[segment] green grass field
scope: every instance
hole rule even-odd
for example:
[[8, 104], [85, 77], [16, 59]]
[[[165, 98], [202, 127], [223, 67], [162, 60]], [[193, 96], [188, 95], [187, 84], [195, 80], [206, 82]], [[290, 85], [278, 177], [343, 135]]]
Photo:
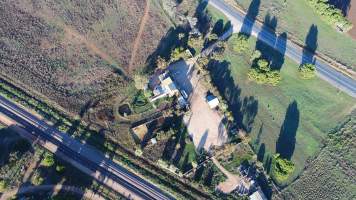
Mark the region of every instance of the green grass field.
[[[252, 139], [251, 143], [258, 156], [264, 158], [265, 165], [272, 153], [276, 153], [276, 147], [280, 146], [293, 155], [291, 158], [296, 165], [296, 169], [292, 176], [284, 183], [280, 183], [280, 185], [288, 184], [293, 180], [301, 173], [308, 158], [315, 156], [322, 146], [326, 135], [333, 128], [349, 113], [355, 105], [353, 98], [341, 92], [326, 82], [317, 77], [312, 80], [302, 80], [298, 78], [298, 64], [286, 58], [285, 59], [281, 69], [282, 80], [277, 87], [256, 84], [255, 82], [248, 80], [247, 75], [251, 65], [249, 61], [256, 44], [256, 39], [252, 37], [249, 40], [249, 46], [250, 50], [240, 55], [232, 51], [232, 41], [227, 42], [229, 47], [225, 53], [225, 58], [227, 62], [223, 62], [218, 66], [213, 67], [212, 71], [213, 79], [218, 85], [219, 90], [224, 92], [225, 96], [231, 105], [232, 111], [241, 123], [250, 130], [250, 135]], [[210, 7], [208, 7], [210, 13], [214, 21], [222, 18], [226, 22], [225, 16]], [[293, 140], [293, 135], [295, 135], [295, 147], [283, 144], [283, 142]], [[288, 134], [278, 139], [283, 131]], [[267, 163], [266, 167], [268, 172], [270, 170]]]
[[327, 145], [321, 152], [316, 159], [312, 161], [308, 167], [298, 180], [286, 188], [281, 194], [283, 199], [356, 199], [356, 187], [355, 183], [356, 179], [353, 174], [355, 169], [355, 156], [356, 148], [355, 144], [356, 138], [355, 132], [356, 122], [356, 112], [352, 112], [354, 113], [339, 127], [329, 135]]
[[[235, 91], [242, 90], [237, 101], [252, 96], [258, 103], [258, 107], [256, 116], [252, 124], [251, 135], [256, 153], [259, 146], [263, 143], [266, 148], [266, 152], [274, 153], [276, 149], [276, 142], [281, 132], [281, 127], [284, 123], [286, 128], [296, 129], [296, 141], [295, 148], [292, 159], [296, 164], [296, 175], [302, 171], [306, 159], [316, 154], [319, 150], [328, 131], [337, 125], [340, 120], [349, 113], [354, 105], [354, 99], [336, 89], [324, 81], [318, 78], [306, 81], [298, 78], [298, 65], [287, 58], [281, 70], [282, 82], [276, 87], [257, 84], [248, 80], [247, 73], [250, 68], [249, 64], [246, 60], [246, 56], [236, 54], [229, 50], [226, 53], [226, 60], [230, 63], [227, 69], [231, 79], [234, 83], [224, 83], [227, 84], [234, 84]], [[296, 101], [296, 106], [286, 115], [288, 106]], [[251, 48], [254, 48], [255, 39], [251, 37], [250, 42]], [[249, 113], [243, 113], [243, 115], [248, 117]], [[299, 116], [294, 113], [299, 112]]]
[[[356, 68], [356, 41], [346, 34], [338, 33], [336, 29], [324, 22], [319, 15], [315, 13], [307, 3], [306, 0], [288, 1], [285, 3], [281, 0], [260, 0], [260, 4], [259, 8], [252, 8], [252, 10], [258, 9], [259, 13], [258, 17], [263, 21], [265, 15], [269, 13], [277, 18], [277, 31], [291, 33], [303, 44], [310, 28], [313, 24], [317, 26], [318, 30], [317, 39], [318, 46], [317, 50], [340, 62], [353, 67], [354, 71]], [[235, 2], [246, 10], [248, 9], [252, 1], [256, 2], [259, 0], [235, 0]]]

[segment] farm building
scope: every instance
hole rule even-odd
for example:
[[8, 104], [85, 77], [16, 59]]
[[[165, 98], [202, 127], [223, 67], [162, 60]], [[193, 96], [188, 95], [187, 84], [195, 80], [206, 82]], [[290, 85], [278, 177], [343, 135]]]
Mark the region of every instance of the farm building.
[[208, 95], [206, 98], [208, 104], [211, 109], [212, 109], [216, 108], [219, 104], [219, 101], [217, 97], [213, 95]]

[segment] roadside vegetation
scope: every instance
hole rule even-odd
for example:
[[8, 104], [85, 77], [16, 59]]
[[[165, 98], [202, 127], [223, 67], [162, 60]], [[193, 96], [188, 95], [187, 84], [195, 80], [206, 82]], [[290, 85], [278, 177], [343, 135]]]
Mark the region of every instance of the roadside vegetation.
[[[267, 25], [278, 33], [287, 33], [289, 38], [291, 38], [296, 41], [303, 47], [309, 30], [313, 25], [317, 27], [316, 37], [317, 41], [317, 51], [318, 51], [326, 55], [332, 59], [344, 64], [355, 71], [356, 58], [354, 55], [354, 50], [356, 46], [356, 41], [346, 34], [340, 33], [336, 30], [336, 26], [340, 20], [341, 21], [340, 25], [345, 24], [345, 31], [349, 29], [350, 23], [346, 22], [344, 17], [339, 13], [341, 12], [331, 7], [326, 0], [301, 0], [297, 1], [267, 0], [227, 0], [227, 2], [238, 6], [244, 9], [251, 18], [257, 16], [258, 20], [263, 23], [265, 16], [269, 14], [274, 17], [278, 23], [276, 27]], [[309, 2], [316, 2], [319, 8], [317, 8], [310, 6]], [[313, 50], [314, 49], [313, 45], [306, 45], [305, 47]], [[322, 16], [316, 12], [324, 13]]]
[[[88, 176], [54, 155], [48, 151], [44, 151], [42, 147], [30, 143], [16, 132], [19, 129], [12, 126], [10, 127], [4, 127], [0, 129], [0, 192], [4, 193], [21, 187], [43, 185], [69, 185], [74, 186], [84, 191], [85, 189], [102, 191], [101, 195], [108, 197], [116, 196], [119, 194], [116, 194], [104, 187], [99, 185]], [[51, 192], [42, 194], [43, 198], [50, 198], [55, 194]], [[65, 192], [62, 194], [63, 191], [58, 191], [63, 198], [72, 195]], [[27, 197], [32, 195], [16, 195], [16, 198]], [[78, 198], [77, 194], [75, 197]]]
[[299, 74], [302, 79], [311, 79], [315, 77], [316, 73], [316, 69], [315, 65], [311, 64], [304, 64], [299, 67]]
[[343, 14], [341, 10], [336, 8], [332, 5], [329, 4], [328, 0], [307, 0], [307, 1], [314, 10], [320, 15], [321, 15], [322, 19], [327, 23], [341, 29], [344, 33], [350, 30], [353, 26], [351, 22], [346, 19]]

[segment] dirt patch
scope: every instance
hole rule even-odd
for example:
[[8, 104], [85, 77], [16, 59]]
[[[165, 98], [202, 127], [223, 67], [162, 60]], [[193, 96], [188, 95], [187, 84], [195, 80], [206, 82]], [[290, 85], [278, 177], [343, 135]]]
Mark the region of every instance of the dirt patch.
[[141, 37], [145, 26], [149, 16], [150, 0], [146, 0], [146, 4], [144, 10], [144, 15], [142, 16], [140, 24], [138, 33], [135, 39], [134, 43], [130, 60], [129, 65], [129, 71], [131, 71], [133, 65], [136, 57], [137, 51], [141, 41]]
[[329, 3], [337, 8], [341, 10], [344, 15], [348, 17], [346, 18], [351, 21], [353, 25], [354, 25], [352, 29], [348, 32], [350, 36], [354, 39], [356, 39], [356, 0], [329, 0]]
[[207, 150], [214, 145], [219, 146], [223, 144], [227, 141], [227, 132], [223, 123], [223, 116], [216, 110], [210, 108], [206, 100], [206, 95], [208, 91], [200, 81], [201, 78], [196, 69], [194, 69], [194, 63], [186, 63], [185, 61], [181, 61], [174, 64], [169, 67], [171, 73], [174, 80], [181, 89], [185, 90], [189, 97], [191, 112], [185, 115], [184, 121], [187, 126], [189, 134], [192, 136], [194, 144], [197, 149], [203, 148]]
[[356, 39], [356, 0], [351, 0], [350, 5], [350, 6], [349, 10], [347, 14], [347, 18], [352, 22], [354, 26], [353, 27], [349, 32], [350, 36], [354, 39]]

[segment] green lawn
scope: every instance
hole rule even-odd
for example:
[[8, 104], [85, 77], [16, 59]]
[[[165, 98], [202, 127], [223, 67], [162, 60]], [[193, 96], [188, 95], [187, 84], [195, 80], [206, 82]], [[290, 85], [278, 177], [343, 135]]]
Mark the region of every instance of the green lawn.
[[[318, 78], [311, 80], [302, 80], [298, 78], [298, 65], [289, 59], [285, 59], [281, 72], [282, 80], [279, 85], [275, 87], [264, 85], [260, 85], [248, 80], [247, 73], [250, 68], [249, 59], [251, 52], [238, 55], [230, 50], [232, 43], [228, 41], [229, 47], [225, 54], [226, 62], [221, 62], [220, 65], [215, 65], [211, 69], [214, 81], [218, 86], [219, 90], [223, 91], [231, 106], [233, 112], [238, 121], [249, 131], [252, 138], [251, 142], [257, 154], [261, 154], [266, 162], [267, 155], [276, 152], [277, 140], [282, 150], [292, 153], [292, 159], [296, 166], [296, 170], [291, 180], [297, 176], [302, 170], [307, 159], [318, 152], [328, 131], [337, 125], [340, 120], [349, 113], [354, 105], [354, 99], [336, 89], [324, 81]], [[291, 146], [285, 145], [286, 141], [292, 141], [295, 134], [295, 149]], [[256, 41], [254, 38], [249, 38], [250, 49], [254, 49]], [[284, 136], [278, 140], [281, 132], [285, 132]], [[260, 145], [264, 145], [265, 150], [259, 150]]]
[[[292, 154], [291, 159], [297, 165], [294, 174], [284, 183], [280, 185], [288, 184], [302, 172], [307, 159], [317, 154], [323, 144], [326, 134], [340, 122], [352, 109], [355, 105], [355, 100], [351, 97], [339, 91], [326, 82], [318, 78], [311, 80], [302, 80], [298, 78], [298, 64], [285, 57], [281, 70], [282, 81], [276, 87], [264, 85], [260, 85], [248, 80], [247, 75], [251, 65], [249, 61], [252, 53], [256, 45], [256, 39], [250, 36], [249, 43], [250, 51], [239, 55], [232, 51], [231, 41], [227, 42], [229, 47], [225, 54], [226, 62], [222, 62], [211, 69], [214, 81], [218, 86], [219, 90], [224, 92], [225, 97], [228, 101], [237, 120], [241, 124], [250, 131], [250, 135], [252, 139], [251, 143], [255, 151], [259, 158], [263, 158], [267, 171], [270, 171], [270, 155], [276, 153], [276, 147]], [[209, 6], [208, 10], [214, 22], [222, 18], [226, 23], [226, 17], [213, 8]], [[327, 34], [333, 34], [343, 38], [348, 41], [347, 37], [329, 30]], [[299, 1], [287, 1], [297, 5]], [[289, 145], [290, 141], [296, 145], [293, 149], [293, 145]], [[274, 53], [266, 51], [262, 53]], [[335, 46], [329, 45], [336, 50]], [[327, 29], [331, 27], [323, 27]], [[295, 142], [293, 139], [295, 134]], [[319, 23], [324, 23], [319, 20]]]
[[[307, 3], [306, 0], [297, 0], [284, 2], [283, 0], [260, 0], [260, 7], [251, 9], [254, 10], [259, 9], [259, 19], [263, 20], [266, 14], [269, 13], [277, 18], [277, 31], [291, 33], [303, 44], [310, 28], [313, 24], [317, 26], [318, 30], [317, 34], [318, 46], [317, 50], [341, 62], [353, 67], [356, 71], [356, 41], [346, 34], [339, 33], [332, 27], [323, 21], [318, 14], [315, 13]], [[256, 2], [259, 0], [234, 0], [247, 11], [252, 1]]]

